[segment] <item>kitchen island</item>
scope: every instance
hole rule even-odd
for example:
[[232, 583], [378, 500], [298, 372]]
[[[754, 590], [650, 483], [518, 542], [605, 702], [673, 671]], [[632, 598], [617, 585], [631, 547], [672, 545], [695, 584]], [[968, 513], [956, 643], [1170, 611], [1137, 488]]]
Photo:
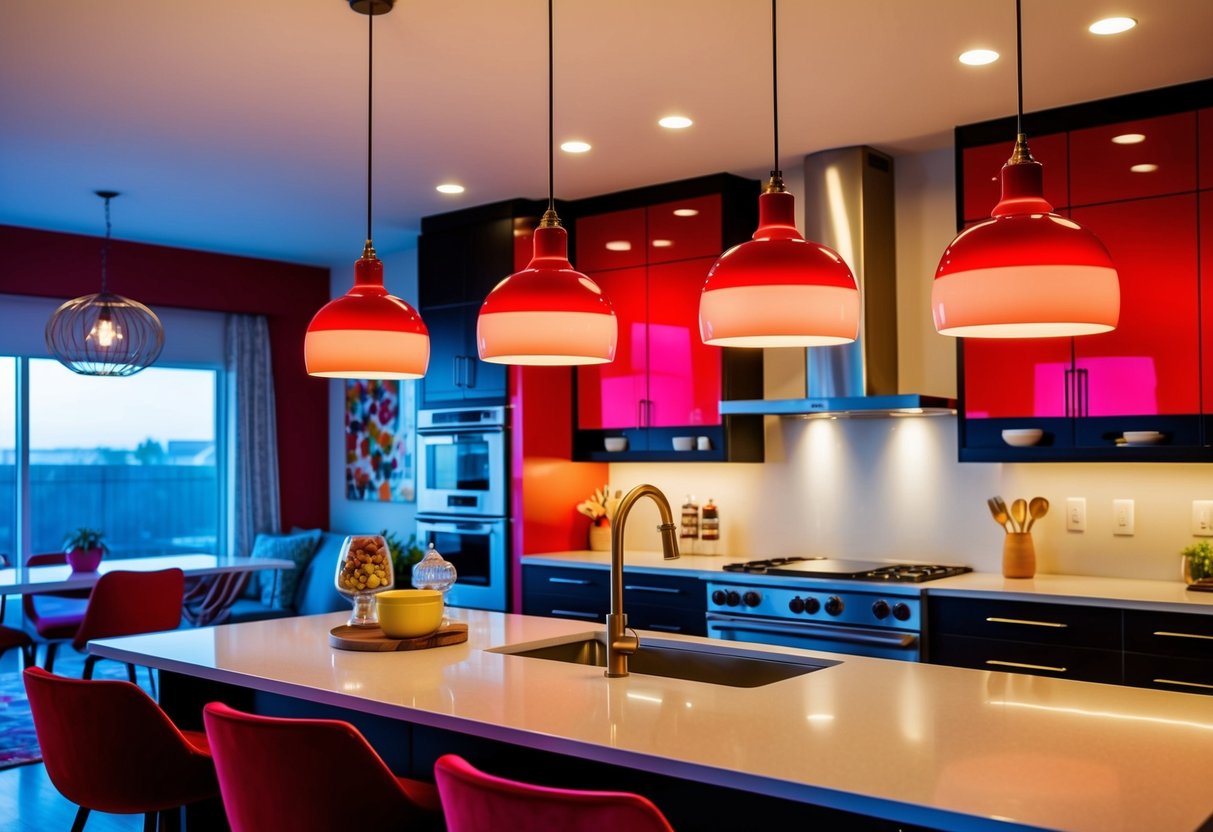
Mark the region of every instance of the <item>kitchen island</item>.
[[[778, 658], [782, 652], [819, 660], [823, 669], [760, 687], [740, 688], [643, 675], [607, 680], [599, 668], [493, 652], [503, 645], [570, 641], [602, 628], [574, 621], [452, 609], [451, 618], [469, 623], [468, 643], [424, 651], [392, 653], [347, 652], [329, 647], [328, 633], [346, 614], [299, 617], [97, 641], [89, 649], [105, 657], [161, 668], [165, 691], [206, 688], [207, 682], [290, 699], [302, 706], [328, 707], [435, 731], [606, 764], [653, 778], [671, 778], [699, 786], [704, 806], [737, 792], [785, 805], [806, 804], [897, 823], [866, 828], [898, 829], [900, 824], [942, 829], [1189, 830], [1212, 827], [1213, 799], [1202, 774], [1213, 761], [1213, 713], [1202, 696], [749, 645], [743, 647], [700, 638], [641, 633], [641, 643], [662, 641]], [[527, 771], [495, 772], [525, 778]], [[765, 828], [760, 817], [749, 828]]]

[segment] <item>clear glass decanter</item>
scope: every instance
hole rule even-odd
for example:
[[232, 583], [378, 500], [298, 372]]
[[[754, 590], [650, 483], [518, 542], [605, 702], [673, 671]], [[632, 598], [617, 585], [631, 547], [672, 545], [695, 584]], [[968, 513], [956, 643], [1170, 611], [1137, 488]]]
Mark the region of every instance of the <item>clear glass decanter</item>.
[[394, 581], [392, 557], [386, 541], [381, 535], [354, 535], [345, 538], [337, 562], [335, 584], [337, 591], [353, 601], [353, 610], [348, 623], [353, 626], [370, 627], [378, 623], [375, 595], [379, 592], [392, 588]]

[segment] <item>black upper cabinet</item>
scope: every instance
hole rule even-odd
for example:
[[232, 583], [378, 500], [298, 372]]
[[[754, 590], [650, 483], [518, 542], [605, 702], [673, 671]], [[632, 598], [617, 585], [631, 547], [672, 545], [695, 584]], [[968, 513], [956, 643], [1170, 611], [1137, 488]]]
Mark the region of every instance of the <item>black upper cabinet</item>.
[[514, 260], [514, 218], [504, 217], [421, 234], [418, 245], [419, 281], [419, 300], [422, 308], [483, 300], [496, 284], [511, 273]]

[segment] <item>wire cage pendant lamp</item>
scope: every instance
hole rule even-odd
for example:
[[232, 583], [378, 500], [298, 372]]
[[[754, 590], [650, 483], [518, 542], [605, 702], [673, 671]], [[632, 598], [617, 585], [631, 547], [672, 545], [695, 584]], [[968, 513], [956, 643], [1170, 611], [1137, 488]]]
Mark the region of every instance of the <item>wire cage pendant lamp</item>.
[[362, 255], [355, 263], [355, 283], [344, 296], [332, 300], [318, 311], [309, 324], [304, 343], [305, 366], [309, 375], [333, 378], [379, 379], [414, 379], [423, 377], [428, 366], [430, 350], [429, 333], [418, 311], [404, 300], [389, 293], [383, 285], [383, 262], [378, 259], [372, 241], [373, 17], [392, 11], [395, 0], [349, 0], [351, 9], [368, 17], [367, 184], [366, 239]]
[[157, 315], [144, 304], [108, 291], [108, 260], [112, 235], [110, 201], [120, 194], [114, 191], [95, 191], [104, 200], [106, 233], [101, 252], [101, 292], [68, 300], [54, 312], [45, 327], [44, 336], [47, 347], [55, 358], [74, 373], [93, 376], [130, 376], [152, 365], [160, 355], [164, 342], [163, 327]]
[[1119, 322], [1120, 297], [1118, 273], [1106, 249], [1094, 234], [1070, 219], [1054, 213], [1052, 206], [1043, 196], [1043, 166], [1031, 156], [1023, 126], [1022, 25], [1021, 0], [1016, 0], [1017, 135], [1013, 153], [1001, 170], [1001, 197], [989, 218], [961, 232], [943, 253], [933, 282], [931, 306], [935, 329], [943, 335], [978, 338], [1034, 338], [1090, 335], [1114, 330]]
[[852, 342], [857, 338], [861, 308], [860, 293], [852, 271], [840, 255], [828, 246], [804, 239], [795, 226], [795, 198], [786, 190], [779, 165], [777, 39], [777, 2], [771, 2], [774, 162], [767, 185], [759, 198], [759, 224], [751, 240], [730, 248], [718, 258], [709, 271], [700, 299], [699, 314], [700, 333], [704, 344], [733, 347], [802, 347], [836, 345]]
[[612, 306], [597, 284], [586, 275], [575, 270], [568, 258], [568, 237], [555, 210], [554, 179], [553, 2], [548, 0], [548, 206], [533, 237], [533, 257], [524, 269], [505, 278], [487, 295], [477, 319], [477, 341], [479, 357], [486, 362], [519, 365], [569, 366], [609, 363], [615, 358], [618, 324]]

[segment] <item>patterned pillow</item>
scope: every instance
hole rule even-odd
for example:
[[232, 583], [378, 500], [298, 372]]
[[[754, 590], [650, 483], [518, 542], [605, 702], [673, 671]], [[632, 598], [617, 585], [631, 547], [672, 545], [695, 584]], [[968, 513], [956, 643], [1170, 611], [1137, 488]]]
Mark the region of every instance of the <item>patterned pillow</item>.
[[293, 570], [264, 571], [257, 573], [261, 603], [276, 608], [285, 609], [293, 607], [296, 590], [308, 563], [313, 556], [320, 539], [319, 530], [290, 535], [259, 533], [256, 537], [251, 557], [255, 559], [281, 559], [293, 561], [296, 565]]

